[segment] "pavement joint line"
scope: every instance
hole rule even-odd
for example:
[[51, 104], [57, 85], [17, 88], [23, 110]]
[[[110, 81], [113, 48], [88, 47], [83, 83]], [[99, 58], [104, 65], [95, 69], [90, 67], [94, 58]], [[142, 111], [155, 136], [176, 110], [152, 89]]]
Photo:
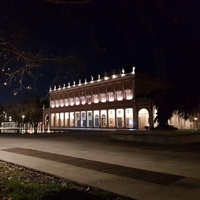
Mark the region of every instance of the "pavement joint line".
[[113, 164], [98, 161], [90, 160], [82, 158], [75, 157], [64, 155], [47, 152], [40, 151], [31, 149], [21, 148], [10, 148], [8, 149], [2, 149], [2, 152], [3, 151], [25, 155], [53, 161], [61, 163], [67, 164], [84, 168], [98, 171], [106, 173], [120, 176], [129, 178], [148, 182], [156, 184], [161, 185], [167, 186], [180, 180], [186, 177], [172, 174], [153, 171], [146, 170], [142, 169], [129, 167]]

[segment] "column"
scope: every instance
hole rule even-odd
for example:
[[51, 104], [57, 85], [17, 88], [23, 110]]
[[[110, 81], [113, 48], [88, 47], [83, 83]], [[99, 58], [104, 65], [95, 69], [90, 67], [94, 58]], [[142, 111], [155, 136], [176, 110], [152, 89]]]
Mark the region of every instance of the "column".
[[113, 109], [115, 110], [115, 128], [117, 128], [117, 122], [118, 124], [117, 117], [117, 109]]
[[108, 114], [108, 110], [106, 110], [106, 113], [107, 117], [106, 115], [107, 119], [107, 126], [106, 126], [108, 129], [109, 125], [109, 120], [108, 116], [109, 118]]
[[94, 110], [92, 110], [92, 127], [94, 127]]
[[114, 101], [116, 101], [116, 91], [115, 87], [116, 89], [115, 85], [115, 81], [113, 84], [113, 91], [114, 97]]
[[154, 125], [153, 120], [153, 111], [152, 106], [149, 106], [149, 110], [148, 108], [149, 114], [149, 127], [152, 128], [153, 128], [153, 123]]
[[122, 81], [122, 87], [123, 97], [123, 101], [125, 98], [125, 92], [124, 85], [124, 81]]
[[133, 117], [134, 123], [133, 128], [138, 129], [139, 128], [138, 125], [138, 111], [136, 107], [134, 105], [133, 110]]
[[126, 128], [126, 108], [123, 108], [124, 116], [124, 127], [122, 128]]

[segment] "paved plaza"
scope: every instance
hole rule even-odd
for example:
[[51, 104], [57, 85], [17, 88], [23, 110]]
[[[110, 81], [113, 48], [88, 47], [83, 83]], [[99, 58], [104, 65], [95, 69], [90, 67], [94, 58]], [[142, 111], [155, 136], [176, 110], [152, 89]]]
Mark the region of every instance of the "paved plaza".
[[200, 195], [200, 144], [176, 146], [141, 144], [129, 142], [115, 141], [111, 140], [110, 136], [114, 132], [104, 131], [74, 131], [70, 130], [64, 133], [25, 135], [7, 134], [0, 134], [0, 160], [11, 162], [20, 165], [47, 173], [83, 184], [99, 188], [136, 199], [149, 200], [154, 200], [199, 199]]

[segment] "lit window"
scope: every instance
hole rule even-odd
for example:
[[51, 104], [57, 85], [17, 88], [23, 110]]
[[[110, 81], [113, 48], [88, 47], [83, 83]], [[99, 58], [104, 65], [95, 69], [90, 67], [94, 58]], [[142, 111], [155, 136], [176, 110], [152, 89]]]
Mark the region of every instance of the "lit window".
[[94, 103], [98, 103], [99, 101], [99, 99], [98, 94], [94, 94], [93, 97], [93, 101]]
[[79, 97], [81, 98], [81, 103], [83, 106], [86, 102], [86, 97], [84, 96]]
[[122, 101], [123, 99], [123, 95], [122, 91], [118, 91], [120, 90], [116, 91], [116, 97], [117, 101]]
[[125, 123], [126, 128], [133, 128], [133, 109], [132, 108], [129, 108], [125, 109], [125, 115], [126, 113], [125, 117], [125, 121], [126, 125]]
[[59, 107], [59, 100], [57, 100], [55, 101], [56, 107]]
[[87, 103], [90, 104], [92, 103], [91, 95], [87, 95]]
[[112, 92], [108, 92], [108, 98], [109, 102], [113, 102], [114, 100], [114, 93]]
[[70, 106], [73, 106], [74, 104], [74, 99], [72, 98], [70, 98], [69, 101]]
[[60, 99], [60, 106], [63, 107], [64, 106], [64, 102], [63, 99]]
[[133, 94], [131, 89], [127, 89], [125, 90], [126, 98], [127, 100], [131, 100], [133, 98]]
[[68, 106], [69, 104], [69, 100], [67, 99], [63, 100], [65, 101], [65, 106]]
[[75, 97], [75, 104], [78, 105], [80, 104], [80, 98], [79, 97]]
[[55, 102], [53, 101], [52, 100], [50, 104], [53, 109], [55, 106]]
[[100, 96], [100, 101], [102, 102], [106, 102], [106, 94], [105, 93], [101, 93]]

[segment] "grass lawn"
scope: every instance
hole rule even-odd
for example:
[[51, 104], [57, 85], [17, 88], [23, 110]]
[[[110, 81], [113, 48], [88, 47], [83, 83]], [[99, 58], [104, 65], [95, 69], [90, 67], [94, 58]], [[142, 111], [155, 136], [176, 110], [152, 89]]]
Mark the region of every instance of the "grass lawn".
[[128, 200], [129, 198], [121, 196], [98, 189], [73, 183], [67, 180], [60, 179], [55, 177], [51, 176], [35, 171], [19, 166], [11, 164], [6, 162], [0, 161], [0, 200], [64, 200], [68, 199], [77, 200], [81, 199], [85, 200], [104, 199]]

